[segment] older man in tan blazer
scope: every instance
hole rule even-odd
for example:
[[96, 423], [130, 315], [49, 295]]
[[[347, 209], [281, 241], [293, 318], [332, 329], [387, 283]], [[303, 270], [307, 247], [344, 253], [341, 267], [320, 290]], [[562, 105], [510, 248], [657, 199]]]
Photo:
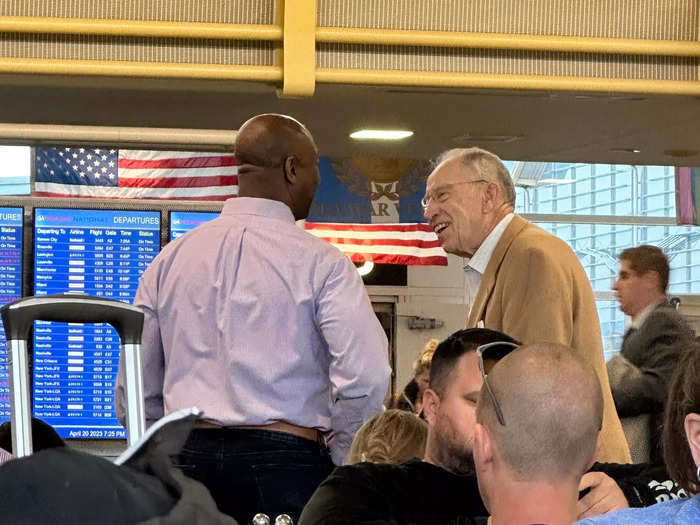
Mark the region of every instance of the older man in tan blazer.
[[604, 420], [597, 460], [605, 462], [630, 462], [630, 452], [613, 402], [603, 356], [600, 326], [591, 285], [577, 257], [565, 242], [514, 214], [515, 192], [510, 174], [497, 156], [477, 148], [448, 150], [428, 178], [425, 198], [423, 202], [425, 215], [445, 250], [465, 258], [465, 300], [468, 310], [467, 328], [479, 325], [504, 332], [524, 343], [549, 342], [560, 343], [574, 348], [593, 366], [600, 380], [605, 402]]

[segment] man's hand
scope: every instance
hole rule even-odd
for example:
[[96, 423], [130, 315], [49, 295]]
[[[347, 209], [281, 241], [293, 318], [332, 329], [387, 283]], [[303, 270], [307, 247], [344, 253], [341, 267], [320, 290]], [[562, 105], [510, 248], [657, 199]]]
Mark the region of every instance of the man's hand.
[[629, 504], [620, 488], [614, 480], [607, 475], [601, 472], [588, 472], [583, 476], [579, 485], [579, 491], [589, 488], [589, 492], [577, 502], [578, 520], [626, 508], [628, 508]]

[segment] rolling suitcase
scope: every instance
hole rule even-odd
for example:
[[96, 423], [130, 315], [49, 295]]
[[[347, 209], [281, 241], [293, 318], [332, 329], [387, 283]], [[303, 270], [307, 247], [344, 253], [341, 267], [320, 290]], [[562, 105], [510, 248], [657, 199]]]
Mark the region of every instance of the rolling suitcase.
[[121, 357], [124, 361], [127, 411], [127, 438], [129, 447], [138, 442], [145, 432], [144, 396], [140, 352], [141, 337], [144, 316], [140, 308], [119, 301], [80, 294], [68, 293], [38, 297], [27, 297], [2, 306], [1, 312], [8, 348], [8, 367], [13, 450], [16, 458], [32, 454], [31, 417], [31, 406], [27, 343], [34, 320], [85, 323], [108, 323], [116, 329], [121, 341]]

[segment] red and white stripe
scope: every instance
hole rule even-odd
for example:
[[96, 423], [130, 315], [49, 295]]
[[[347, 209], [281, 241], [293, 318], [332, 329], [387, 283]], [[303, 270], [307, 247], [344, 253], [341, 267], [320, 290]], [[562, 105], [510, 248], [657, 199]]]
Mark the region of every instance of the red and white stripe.
[[201, 200], [225, 200], [237, 194], [238, 190], [237, 168], [235, 157], [230, 154], [194, 152], [153, 151], [145, 150], [120, 150], [118, 163], [119, 173], [118, 185], [120, 189], [132, 190], [137, 189], [140, 198], [184, 199]]
[[419, 223], [360, 224], [354, 223], [326, 223], [306, 222], [305, 227], [310, 233], [327, 241], [345, 253], [355, 262], [372, 261], [376, 263], [416, 265], [437, 265], [444, 266], [448, 264], [447, 257], [435, 234], [427, 224]]

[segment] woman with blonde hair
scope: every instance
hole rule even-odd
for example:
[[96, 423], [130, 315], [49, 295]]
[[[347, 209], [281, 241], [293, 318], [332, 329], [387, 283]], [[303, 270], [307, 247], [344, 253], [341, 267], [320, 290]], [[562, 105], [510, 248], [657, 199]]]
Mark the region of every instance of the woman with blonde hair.
[[430, 370], [430, 366], [434, 352], [440, 342], [439, 339], [430, 339], [414, 363], [413, 367], [414, 377], [405, 387], [401, 393], [393, 400], [391, 408], [410, 411], [417, 415], [421, 415], [422, 411], [422, 403], [423, 393], [429, 384]]
[[409, 412], [395, 409], [390, 409], [376, 415], [366, 422], [357, 432], [350, 448], [347, 460], [348, 464], [365, 462], [399, 464], [414, 458], [422, 458], [425, 450], [428, 428], [426, 423]]

